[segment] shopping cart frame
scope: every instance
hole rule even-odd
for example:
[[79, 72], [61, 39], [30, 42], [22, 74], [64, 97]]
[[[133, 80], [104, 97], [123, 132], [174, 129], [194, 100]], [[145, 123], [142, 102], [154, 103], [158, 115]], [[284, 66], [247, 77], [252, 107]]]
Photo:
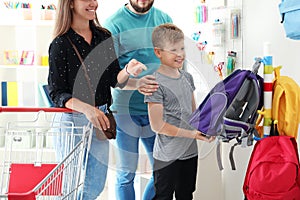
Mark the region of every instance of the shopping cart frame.
[[[80, 166], [82, 165], [83, 169], [86, 169], [87, 161], [91, 143], [93, 128], [90, 122], [87, 126], [82, 127], [83, 135], [82, 133], [82, 138], [68, 153], [46, 176], [31, 190], [26, 192], [18, 193], [8, 193], [8, 188], [5, 194], [0, 194], [0, 199], [12, 199], [14, 198], [19, 199], [23, 197], [32, 197], [33, 200], [41, 196], [50, 193], [46, 190], [53, 190], [53, 183], [64, 176], [63, 172], [64, 172], [66, 165], [69, 161], [74, 155], [79, 155], [79, 162]], [[39, 112], [51, 113], [68, 112], [66, 113], [75, 112], [75, 111], [65, 108], [43, 108], [21, 107], [0, 107], [0, 112], [17, 112], [21, 113], [30, 112], [37, 112], [39, 116]], [[71, 198], [72, 199], [79, 199], [77, 198], [79, 188], [84, 184], [85, 171], [80, 168], [77, 173], [77, 183], [74, 185], [76, 186], [62, 196], [62, 193], [58, 194], [59, 198], [54, 198], [56, 199], [70, 199], [69, 194], [67, 193], [72, 193], [76, 195]], [[5, 161], [4, 159], [2, 172], [4, 173], [5, 167]], [[63, 183], [57, 187], [64, 187]], [[51, 195], [50, 199], [53, 199], [55, 195]], [[1, 183], [1, 189], [4, 189]], [[84, 147], [84, 149], [80, 149], [80, 147]], [[81, 150], [80, 153], [76, 151]], [[45, 197], [41, 198], [45, 200]], [[10, 177], [8, 177], [9, 182]], [[2, 178], [3, 180], [3, 173]]]

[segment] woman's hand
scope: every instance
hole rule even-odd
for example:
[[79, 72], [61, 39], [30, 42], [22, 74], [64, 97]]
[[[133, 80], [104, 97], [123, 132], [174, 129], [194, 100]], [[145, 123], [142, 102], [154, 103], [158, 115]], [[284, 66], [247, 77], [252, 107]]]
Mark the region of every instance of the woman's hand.
[[135, 59], [131, 59], [133, 60], [130, 60], [128, 64], [125, 67], [126, 72], [130, 75], [134, 76], [135, 77], [139, 75], [143, 70], [147, 70], [147, 68], [144, 64], [140, 62]]
[[108, 118], [106, 117], [104, 112], [95, 107], [91, 106], [84, 111], [84, 113], [89, 121], [93, 124], [94, 127], [99, 129], [103, 131], [103, 130], [107, 130], [110, 126], [110, 124]]
[[103, 130], [107, 130], [110, 126], [109, 120], [105, 115], [105, 113], [97, 108], [86, 103], [76, 98], [71, 98], [66, 102], [65, 106], [68, 108], [79, 112], [85, 114], [86, 118], [92, 123], [94, 127], [99, 129], [103, 131]]
[[138, 80], [137, 84], [137, 88], [140, 93], [147, 96], [150, 95], [157, 90], [159, 86], [157, 82], [155, 81], [155, 77], [152, 75], [146, 75]]

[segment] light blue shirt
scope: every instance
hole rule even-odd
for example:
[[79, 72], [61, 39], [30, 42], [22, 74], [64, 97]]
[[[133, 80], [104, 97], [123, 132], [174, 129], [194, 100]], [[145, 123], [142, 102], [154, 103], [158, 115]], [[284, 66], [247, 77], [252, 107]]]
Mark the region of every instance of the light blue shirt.
[[[151, 74], [159, 68], [159, 59], [155, 56], [152, 43], [152, 34], [153, 28], [161, 24], [168, 23], [172, 23], [170, 16], [158, 9], [153, 7], [150, 9], [148, 13], [142, 15], [133, 13], [124, 6], [105, 21], [104, 26], [106, 28], [111, 32], [114, 38], [116, 51], [121, 68], [124, 68], [127, 63], [133, 58], [141, 62], [147, 66], [147, 70], [142, 72], [139, 76], [140, 77]], [[127, 114], [140, 115], [147, 114], [147, 106], [144, 102], [144, 95], [140, 94], [137, 90], [132, 91], [116, 89], [112, 89], [113, 103], [110, 110], [116, 111], [121, 114]]]

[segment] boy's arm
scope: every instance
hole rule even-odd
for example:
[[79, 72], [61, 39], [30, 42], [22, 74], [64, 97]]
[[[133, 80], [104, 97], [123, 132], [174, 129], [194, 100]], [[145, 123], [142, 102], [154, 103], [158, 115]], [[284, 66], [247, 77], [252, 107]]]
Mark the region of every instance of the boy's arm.
[[192, 111], [193, 113], [196, 109], [196, 103], [194, 95], [194, 92], [192, 95]]
[[148, 107], [150, 122], [151, 127], [153, 131], [159, 134], [163, 134], [169, 136], [177, 137], [196, 138], [203, 137], [201, 139], [205, 140], [208, 139], [203, 136], [199, 136], [202, 134], [199, 131], [195, 130], [190, 130], [179, 128], [164, 121], [163, 118], [163, 105], [159, 103], [154, 103], [148, 102]]

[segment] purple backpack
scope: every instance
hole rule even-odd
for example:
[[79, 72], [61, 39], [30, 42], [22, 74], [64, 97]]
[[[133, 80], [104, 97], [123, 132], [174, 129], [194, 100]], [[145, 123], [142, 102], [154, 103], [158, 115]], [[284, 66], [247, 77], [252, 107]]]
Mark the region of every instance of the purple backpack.
[[[230, 159], [233, 171], [236, 168], [233, 160], [233, 153], [234, 147], [241, 144], [245, 146], [250, 146], [253, 142], [253, 135], [256, 131], [255, 127], [255, 123], [258, 115], [257, 110], [261, 109], [263, 105], [263, 78], [258, 75], [258, 69], [262, 61], [260, 58], [257, 58], [252, 70], [244, 70], [238, 69], [223, 80], [216, 84], [193, 114], [190, 120], [190, 124], [205, 135], [212, 136], [217, 136], [218, 141], [219, 141], [228, 142], [233, 139], [237, 139], [237, 143], [232, 146], [230, 154]], [[223, 169], [220, 156], [220, 143], [218, 142], [217, 151], [217, 156], [219, 168]]]

